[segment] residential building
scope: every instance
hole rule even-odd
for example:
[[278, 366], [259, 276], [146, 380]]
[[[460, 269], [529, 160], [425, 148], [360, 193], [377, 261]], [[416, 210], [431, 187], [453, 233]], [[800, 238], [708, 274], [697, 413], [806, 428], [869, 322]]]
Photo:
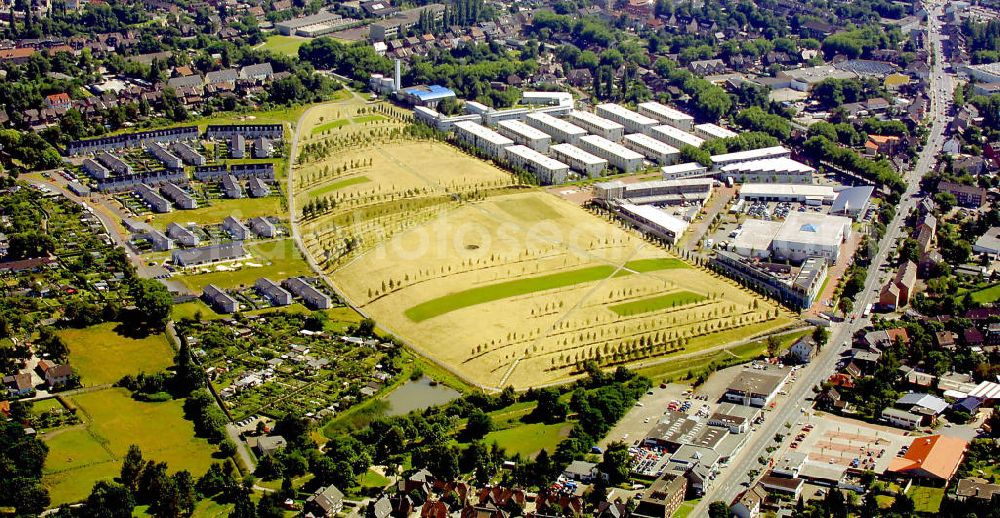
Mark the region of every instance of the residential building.
[[245, 157], [246, 151], [246, 139], [244, 135], [240, 134], [234, 134], [229, 137], [229, 157], [233, 159], [241, 159]]
[[274, 151], [271, 140], [263, 136], [253, 139], [253, 158], [259, 159], [270, 158]]
[[955, 183], [941, 180], [938, 184], [937, 188], [938, 192], [944, 192], [954, 195], [959, 206], [963, 207], [976, 209], [981, 207], [987, 201], [987, 190], [977, 186], [973, 186]]
[[118, 157], [105, 151], [97, 153], [96, 158], [99, 162], [117, 175], [124, 176], [128, 176], [134, 174], [132, 167], [127, 163]]
[[253, 234], [249, 228], [233, 216], [227, 216], [223, 221], [222, 228], [230, 234], [234, 240], [241, 241], [253, 237]]
[[80, 154], [140, 147], [149, 142], [169, 143], [184, 140], [196, 140], [199, 136], [198, 126], [182, 126], [173, 128], [128, 133], [107, 137], [74, 141], [67, 145], [66, 154], [71, 156]]
[[228, 174], [223, 176], [220, 185], [223, 194], [226, 198], [235, 199], [243, 198], [244, 192], [242, 187], [234, 175]]
[[204, 165], [206, 160], [204, 156], [199, 153], [192, 147], [188, 144], [184, 142], [174, 142], [171, 147], [171, 148], [187, 165], [198, 166]]
[[162, 232], [156, 229], [150, 227], [145, 231], [144, 236], [151, 244], [154, 251], [164, 251], [173, 249], [175, 245], [173, 240], [168, 237]]
[[266, 162], [268, 163], [234, 164], [230, 166], [230, 173], [238, 179], [244, 179], [254, 177], [260, 178], [266, 180], [272, 180], [275, 178], [274, 173], [274, 163]]
[[647, 158], [661, 166], [667, 166], [676, 163], [680, 156], [680, 150], [648, 135], [639, 133], [627, 134], [623, 139], [622, 143], [625, 147], [643, 155]]
[[994, 497], [1000, 495], [1000, 484], [995, 484], [983, 478], [973, 477], [959, 479], [955, 492], [955, 498], [960, 502], [964, 502], [968, 500], [978, 501], [982, 503], [994, 502]]
[[458, 139], [473, 147], [478, 149], [491, 158], [500, 159], [505, 157], [505, 149], [514, 145], [514, 141], [480, 124], [469, 121], [461, 121], [454, 124], [454, 128]]
[[200, 243], [200, 238], [191, 230], [175, 222], [171, 222], [166, 228], [166, 233], [167, 237], [184, 246], [191, 247], [197, 247]]
[[171, 208], [171, 203], [163, 197], [155, 190], [148, 185], [144, 184], [139, 184], [134, 191], [149, 207], [153, 212], [162, 213], [170, 212]]
[[231, 124], [229, 125], [208, 125], [206, 131], [206, 136], [210, 139], [226, 139], [238, 134], [251, 139], [259, 137], [265, 137], [273, 140], [277, 140], [283, 137], [284, 127], [280, 124]]
[[42, 372], [47, 386], [50, 390], [66, 386], [73, 374], [72, 368], [67, 364], [58, 364], [45, 360], [41, 360], [37, 365]]
[[558, 160], [551, 158], [525, 146], [513, 145], [506, 148], [506, 160], [511, 166], [528, 171], [534, 174], [541, 184], [556, 184], [564, 182], [569, 171], [569, 166]]
[[210, 284], [203, 288], [202, 300], [219, 313], [229, 314], [238, 311], [239, 305], [236, 299], [217, 286]]
[[709, 59], [707, 60], [701, 60], [691, 61], [688, 66], [689, 70], [696, 75], [703, 77], [713, 75], [723, 74], [729, 70], [721, 59]]
[[642, 113], [633, 111], [617, 104], [606, 103], [595, 106], [595, 113], [599, 116], [624, 126], [626, 132], [631, 133], [648, 133], [651, 128], [659, 124], [658, 120]]
[[183, 250], [175, 250], [172, 255], [172, 261], [174, 265], [181, 267], [197, 266], [207, 264], [245, 258], [248, 255], [241, 240], [231, 242]]
[[282, 283], [282, 287], [296, 296], [304, 299], [306, 306], [313, 310], [328, 309], [332, 306], [332, 302], [329, 296], [315, 288], [315, 287], [303, 278], [298, 277], [286, 279]]
[[693, 133], [697, 136], [707, 141], [718, 139], [731, 138], [738, 136], [737, 133], [712, 123], [696, 124], [693, 129]]
[[579, 138], [579, 147], [585, 151], [606, 160], [615, 167], [627, 173], [635, 172], [643, 167], [643, 156], [636, 152], [621, 145], [596, 135], [588, 135]]
[[287, 441], [282, 436], [274, 435], [270, 435], [257, 438], [256, 449], [258, 454], [262, 457], [269, 456], [282, 449], [287, 445]]
[[173, 170], [178, 170], [183, 168], [183, 163], [181, 159], [171, 153], [161, 144], [157, 142], [152, 142], [146, 146], [147, 152], [153, 156], [163, 164], [165, 168]]
[[552, 138], [549, 135], [538, 129], [518, 120], [502, 120], [497, 123], [499, 133], [504, 136], [512, 140], [514, 143], [528, 147], [541, 153], [548, 153]]
[[809, 363], [813, 358], [817, 349], [816, 344], [810, 337], [803, 337], [794, 343], [790, 348], [788, 352], [788, 357], [799, 363]]
[[261, 296], [266, 298], [274, 306], [284, 306], [292, 304], [293, 300], [292, 294], [283, 288], [278, 283], [266, 278], [259, 278], [255, 283], [255, 289]]
[[427, 16], [436, 23], [441, 21], [446, 7], [441, 4], [427, 4], [427, 5], [415, 8], [399, 11], [392, 16], [371, 24], [369, 28], [369, 38], [373, 41], [388, 41], [404, 35], [406, 31], [418, 24], [422, 17]]
[[2, 380], [7, 392], [8, 397], [17, 397], [28, 396], [35, 390], [32, 384], [31, 374], [28, 372], [19, 372], [12, 375], [4, 376]]
[[525, 122], [529, 125], [549, 135], [556, 141], [563, 143], [569, 143], [577, 146], [580, 138], [587, 135], [587, 131], [581, 127], [543, 112], [536, 112], [526, 115]]
[[168, 199], [172, 201], [179, 209], [189, 210], [197, 208], [197, 201], [186, 191], [177, 185], [171, 182], [169, 182], [160, 187], [161, 193]]
[[647, 130], [646, 133], [658, 140], [679, 149], [685, 146], [700, 147], [705, 141], [701, 138], [673, 126], [667, 125], [657, 125]]
[[592, 113], [578, 110], [575, 110], [569, 113], [569, 120], [574, 124], [583, 128], [592, 134], [600, 136], [614, 142], [620, 142], [625, 133], [625, 129], [623, 125]]
[[252, 198], [267, 197], [270, 193], [270, 188], [264, 181], [257, 177], [251, 177], [247, 182], [247, 190]]
[[305, 507], [313, 516], [332, 517], [340, 513], [344, 506], [344, 496], [342, 492], [333, 485], [319, 488], [313, 495], [308, 497], [305, 503]]
[[569, 165], [570, 168], [583, 174], [591, 178], [599, 177], [607, 167], [609, 161], [591, 154], [571, 144], [565, 143], [550, 146], [551, 151], [555, 158], [560, 161]]
[[82, 166], [82, 170], [91, 177], [99, 180], [111, 177], [111, 172], [107, 168], [97, 161], [89, 158], [83, 161]]
[[644, 491], [631, 516], [638, 518], [672, 518], [683, 503], [687, 489], [687, 478], [671, 473], [666, 473], [652, 483], [648, 489]]
[[694, 117], [675, 109], [656, 102], [645, 102], [637, 105], [638, 112], [643, 115], [655, 119], [661, 123], [671, 126], [686, 132], [690, 132], [694, 131]]
[[249, 225], [256, 235], [261, 238], [275, 238], [278, 234], [278, 230], [276, 225], [268, 219], [263, 217], [257, 217], [249, 219]]
[[886, 308], [892, 309], [904, 307], [908, 305], [913, 295], [917, 280], [917, 274], [918, 266], [912, 261], [908, 261], [899, 268], [894, 279], [887, 284], [881, 291], [879, 295], [879, 305]]

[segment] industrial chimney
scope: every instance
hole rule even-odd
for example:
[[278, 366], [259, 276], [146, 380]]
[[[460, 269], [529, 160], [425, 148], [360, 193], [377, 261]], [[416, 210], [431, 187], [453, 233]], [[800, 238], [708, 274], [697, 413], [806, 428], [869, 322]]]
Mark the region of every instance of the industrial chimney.
[[401, 88], [401, 60], [396, 58], [395, 63], [395, 70], [393, 88], [394, 93], [399, 91]]

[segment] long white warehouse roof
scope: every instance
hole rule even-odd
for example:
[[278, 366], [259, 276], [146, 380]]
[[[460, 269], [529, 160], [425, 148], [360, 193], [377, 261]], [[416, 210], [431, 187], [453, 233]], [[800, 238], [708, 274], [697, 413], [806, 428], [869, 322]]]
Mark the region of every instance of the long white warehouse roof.
[[459, 121], [454, 124], [455, 127], [472, 134], [495, 145], [501, 146], [512, 145], [514, 141], [500, 134], [493, 130], [472, 121]]
[[671, 215], [652, 205], [636, 205], [628, 203], [624, 203], [619, 206], [624, 211], [643, 218], [655, 224], [672, 232], [678, 237], [688, 228], [688, 223], [681, 219]]
[[735, 162], [746, 161], [783, 156], [789, 156], [790, 150], [782, 146], [769, 147], [737, 152], [715, 155], [711, 157], [713, 163], [722, 165]]
[[625, 119], [627, 119], [641, 125], [653, 125], [660, 122], [656, 120], [624, 107], [617, 104], [609, 103], [597, 105], [596, 107], [615, 114]]
[[551, 137], [546, 133], [519, 120], [505, 120], [497, 122], [497, 125], [505, 128], [512, 132], [531, 140], [547, 139]]
[[570, 111], [570, 117], [590, 124], [608, 131], [620, 130], [624, 130], [624, 126], [616, 122], [604, 118], [592, 113], [578, 110]]
[[696, 162], [689, 162], [687, 163], [678, 164], [661, 167], [661, 171], [664, 175], [673, 174], [678, 174], [699, 171], [707, 171], [708, 168]]
[[583, 163], [588, 165], [607, 164], [607, 160], [596, 156], [581, 149], [571, 144], [564, 143], [551, 146], [550, 149], [554, 152], [560, 153], [572, 159], [578, 160]]
[[704, 143], [704, 139], [670, 125], [659, 125], [650, 129], [653, 137], [658, 139], [669, 138], [694, 147], [699, 147]]
[[516, 155], [526, 160], [535, 162], [550, 170], [568, 168], [568, 165], [547, 156], [523, 145], [514, 145], [506, 148], [506, 153]]
[[588, 135], [579, 139], [600, 149], [626, 160], [639, 159], [643, 159], [644, 155], [631, 150], [621, 145], [596, 135]]
[[782, 196], [791, 196], [816, 197], [831, 200], [835, 199], [835, 193], [833, 187], [821, 185], [801, 184], [752, 183], [743, 183], [740, 188], [740, 196], [747, 199], [763, 197]]
[[675, 121], [688, 120], [693, 121], [694, 117], [671, 107], [655, 102], [651, 101], [649, 102], [645, 102], [638, 105], [640, 108], [655, 114], [662, 121]]
[[734, 163], [720, 168], [723, 173], [735, 173], [748, 174], [769, 172], [773, 172], [777, 174], [795, 174], [793, 173], [806, 174], [811, 173], [816, 170], [810, 166], [789, 158], [771, 158]]

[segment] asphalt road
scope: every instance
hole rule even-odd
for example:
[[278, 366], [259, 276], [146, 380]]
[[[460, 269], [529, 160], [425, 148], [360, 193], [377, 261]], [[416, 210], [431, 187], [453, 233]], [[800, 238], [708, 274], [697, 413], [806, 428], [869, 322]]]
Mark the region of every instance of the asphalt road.
[[[859, 318], [832, 325], [829, 343], [808, 368], [802, 370], [799, 381], [790, 388], [787, 402], [767, 414], [766, 420], [737, 457], [709, 486], [705, 495], [692, 512], [691, 516], [705, 516], [710, 503], [719, 499], [731, 503], [745, 488], [741, 482], [752, 482], [748, 474], [752, 470], [762, 468], [756, 460], [761, 456], [767, 457], [766, 449], [776, 434], [785, 430], [784, 423], [796, 423], [812, 388], [833, 373], [837, 361], [850, 344], [850, 340], [854, 332], [868, 325], [868, 319]], [[879, 250], [870, 267], [864, 288], [856, 298], [854, 306], [859, 314], [870, 303], [876, 299], [880, 288], [878, 271], [887, 259], [896, 239], [909, 231], [902, 229], [906, 216], [916, 205], [920, 178], [932, 168], [945, 140], [944, 132], [947, 127], [953, 89], [953, 78], [943, 70], [942, 64], [946, 61], [942, 52], [941, 24], [938, 19], [942, 12], [942, 2], [936, 1], [930, 5], [928, 38], [935, 58], [931, 67], [929, 95], [931, 100], [928, 115], [931, 121], [931, 130], [926, 144], [919, 155], [915, 167], [904, 175], [908, 187], [880, 244]]]

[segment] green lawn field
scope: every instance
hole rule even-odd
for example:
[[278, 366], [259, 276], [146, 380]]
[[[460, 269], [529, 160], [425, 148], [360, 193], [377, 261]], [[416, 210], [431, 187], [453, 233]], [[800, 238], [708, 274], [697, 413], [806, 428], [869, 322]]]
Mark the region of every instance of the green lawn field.
[[946, 489], [935, 487], [913, 486], [908, 493], [914, 503], [915, 510], [919, 513], [937, 514], [940, 508]]
[[155, 215], [152, 222], [153, 226], [163, 229], [168, 225], [175, 222], [184, 226], [189, 222], [197, 225], [220, 224], [228, 216], [232, 216], [243, 221], [255, 217], [272, 216], [286, 213], [280, 196], [270, 196], [263, 198], [226, 199], [211, 200], [211, 205], [201, 207], [191, 210], [176, 210], [166, 213]]
[[290, 238], [271, 242], [245, 245], [252, 258], [242, 262], [242, 266], [232, 271], [219, 271], [209, 268], [209, 273], [188, 273], [178, 278], [194, 292], [200, 292], [207, 284], [215, 284], [224, 288], [234, 288], [242, 286], [252, 286], [259, 277], [267, 277], [277, 282], [289, 277], [308, 275], [312, 272]]
[[330, 130], [335, 129], [349, 125], [351, 121], [347, 119], [335, 119], [337, 120], [330, 121], [314, 127], [311, 131], [311, 135], [318, 135]]
[[664, 258], [661, 259], [646, 259], [627, 262], [621, 270], [609, 265], [595, 266], [546, 275], [503, 282], [456, 292], [421, 303], [406, 310], [405, 314], [412, 322], [419, 322], [470, 306], [537, 292], [571, 286], [583, 283], [601, 280], [613, 276], [629, 275], [634, 272], [642, 273], [687, 266], [678, 259]]
[[707, 299], [705, 296], [685, 290], [681, 290], [663, 295], [645, 299], [609, 306], [610, 310], [621, 316], [628, 316], [661, 310], [662, 309], [696, 303]]
[[365, 116], [360, 116], [352, 118], [352, 122], [356, 124], [362, 124], [370, 122], [380, 121], [385, 119], [385, 117], [381, 115], [363, 115]]
[[371, 182], [371, 180], [365, 176], [359, 176], [355, 177], [349, 178], [328, 184], [325, 185], [309, 192], [309, 196], [314, 197], [319, 197], [337, 190], [345, 188], [354, 185]]
[[75, 395], [69, 399], [78, 407], [85, 424], [44, 437], [50, 451], [46, 462], [43, 482], [51, 492], [53, 506], [86, 498], [96, 480], [114, 477], [120, 469], [120, 462], [131, 444], [139, 445], [147, 459], [167, 462], [171, 471], [188, 470], [196, 477], [201, 476], [211, 463], [215, 448], [206, 441], [195, 437], [193, 423], [184, 419], [181, 400], [158, 403], [146, 403], [133, 400], [125, 389], [107, 389]]
[[982, 304], [991, 303], [1000, 299], [1000, 283], [987, 288], [973, 292], [972, 291], [971, 297], [974, 302]]
[[299, 47], [309, 40], [308, 38], [294, 36], [272, 35], [267, 40], [260, 48], [266, 50], [276, 53], [291, 56], [297, 56]]
[[79, 375], [84, 386], [91, 386], [115, 383], [127, 374], [150, 373], [160, 372], [173, 364], [174, 351], [163, 333], [139, 339], [135, 339], [123, 336], [115, 332], [116, 323], [107, 323], [82, 329], [65, 329], [58, 332], [70, 349], [70, 362]]
[[567, 437], [572, 426], [567, 423], [546, 424], [542, 423], [523, 424], [509, 429], [492, 432], [483, 439], [486, 444], [497, 443], [510, 454], [519, 454], [523, 457], [534, 457], [540, 450], [545, 449], [550, 452], [554, 452], [557, 444]]

